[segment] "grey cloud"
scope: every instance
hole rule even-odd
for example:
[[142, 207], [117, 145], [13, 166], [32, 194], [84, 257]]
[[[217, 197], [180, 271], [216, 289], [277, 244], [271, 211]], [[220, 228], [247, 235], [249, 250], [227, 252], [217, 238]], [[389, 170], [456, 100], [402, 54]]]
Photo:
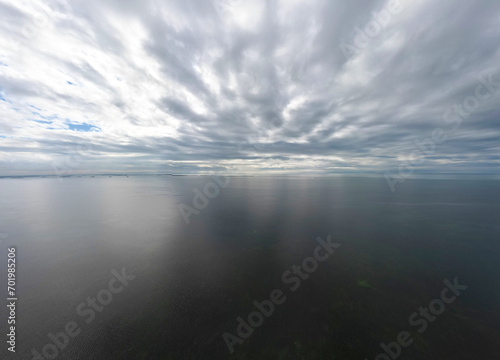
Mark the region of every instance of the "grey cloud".
[[[68, 58], [65, 52], [43, 52], [43, 36], [27, 41], [25, 56], [49, 61], [76, 80], [84, 81], [100, 95], [67, 90], [54, 82], [37, 80], [34, 69], [18, 69], [17, 75], [1, 76], [0, 89], [12, 105], [3, 101], [2, 106], [13, 115], [35, 101], [47, 111], [61, 107], [72, 110], [71, 117], [87, 118], [103, 131], [99, 135], [77, 134], [40, 128], [19, 128], [14, 134], [6, 123], [0, 126], [0, 132], [11, 136], [1, 150], [18, 154], [33, 152], [33, 147], [23, 145], [21, 132], [26, 132], [39, 153], [55, 157], [63, 156], [67, 142], [92, 142], [94, 151], [89, 153], [86, 171], [111, 167], [116, 171], [159, 169], [162, 162], [169, 168], [196, 173], [208, 169], [230, 168], [236, 172], [245, 172], [248, 165], [265, 172], [276, 168], [300, 171], [328, 172], [337, 167], [356, 172], [381, 172], [398, 167], [401, 160], [416, 149], [416, 142], [428, 138], [437, 127], [443, 129], [449, 138], [416, 167], [423, 173], [448, 171], [479, 172], [498, 169], [498, 138], [500, 134], [500, 91], [493, 91], [455, 130], [442, 119], [447, 110], [474, 95], [482, 76], [493, 73], [500, 82], [498, 43], [500, 4], [494, 0], [472, 3], [451, 1], [417, 3], [401, 0], [402, 13], [394, 14], [386, 26], [356, 55], [347, 59], [341, 48], [342, 43], [353, 43], [360, 29], [372, 20], [373, 13], [388, 7], [385, 1], [312, 1], [308, 3], [266, 0], [254, 2], [242, 0], [227, 12], [219, 10], [226, 0], [200, 1], [86, 1], [80, 0], [57, 7], [45, 32], [55, 34], [59, 31], [91, 51], [85, 58]], [[0, 27], [2, 36], [17, 39], [24, 24], [29, 23], [29, 17], [16, 7], [1, 4], [2, 16], [19, 19], [20, 25]], [[1, 61], [13, 69], [24, 65], [20, 58], [13, 56]], [[139, 39], [136, 25], [142, 29], [144, 37]], [[123, 76], [123, 83], [115, 80]], [[57, 113], [64, 120], [66, 114]]]

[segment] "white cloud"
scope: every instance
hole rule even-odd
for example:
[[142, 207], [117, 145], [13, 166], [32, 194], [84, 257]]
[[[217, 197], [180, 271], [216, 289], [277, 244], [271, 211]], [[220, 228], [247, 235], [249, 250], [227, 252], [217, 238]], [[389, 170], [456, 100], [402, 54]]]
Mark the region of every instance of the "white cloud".
[[[244, 0], [182, 1], [40, 1], [10, 2], [0, 0], [0, 47], [0, 174], [53, 173], [53, 163], [61, 163], [84, 145], [93, 150], [85, 152], [83, 161], [68, 167], [68, 172], [205, 172], [225, 168], [235, 172], [316, 172], [333, 171], [382, 172], [396, 166], [414, 147], [415, 140], [425, 137], [441, 124], [444, 111], [475, 92], [481, 74], [492, 73], [500, 80], [498, 41], [498, 2], [469, 3], [452, 1], [401, 2], [403, 11], [392, 15], [387, 24], [350, 58], [346, 58], [341, 47], [342, 42], [354, 43], [358, 34], [373, 20], [373, 13], [388, 8], [388, 2], [340, 1], [248, 1]], [[498, 147], [491, 137], [499, 136], [500, 90], [464, 121], [454, 140], [444, 143], [422, 167], [429, 171], [446, 171], [447, 165], [462, 164], [464, 171], [491, 171], [498, 162]], [[458, 162], [453, 156], [465, 156]]]

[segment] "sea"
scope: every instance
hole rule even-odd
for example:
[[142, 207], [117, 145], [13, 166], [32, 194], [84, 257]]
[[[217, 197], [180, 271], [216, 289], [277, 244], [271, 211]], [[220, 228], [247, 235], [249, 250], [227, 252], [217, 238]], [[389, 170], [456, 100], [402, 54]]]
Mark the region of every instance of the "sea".
[[[36, 177], [0, 178], [0, 304], [0, 326], [3, 338], [0, 359], [157, 359], [166, 360], [199, 359], [305, 359], [389, 360], [394, 359], [456, 359], [500, 360], [500, 180], [471, 178], [408, 179], [391, 190], [383, 176], [177, 176], [163, 175]], [[9, 303], [15, 302], [15, 351], [9, 350], [10, 310]], [[8, 294], [9, 253], [15, 253], [15, 293]]]

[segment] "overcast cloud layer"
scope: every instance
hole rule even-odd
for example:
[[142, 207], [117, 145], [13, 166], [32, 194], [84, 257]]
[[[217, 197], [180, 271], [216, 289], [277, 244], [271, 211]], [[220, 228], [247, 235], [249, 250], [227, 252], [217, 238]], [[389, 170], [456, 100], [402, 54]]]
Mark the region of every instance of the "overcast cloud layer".
[[375, 173], [412, 171], [423, 174], [431, 172], [498, 173], [500, 154], [500, 2], [496, 0], [464, 1], [451, 0], [385, 1], [206, 0], [138, 1], [124, 0], [0, 1], [0, 175], [128, 172], [207, 173], [224, 170], [233, 173]]

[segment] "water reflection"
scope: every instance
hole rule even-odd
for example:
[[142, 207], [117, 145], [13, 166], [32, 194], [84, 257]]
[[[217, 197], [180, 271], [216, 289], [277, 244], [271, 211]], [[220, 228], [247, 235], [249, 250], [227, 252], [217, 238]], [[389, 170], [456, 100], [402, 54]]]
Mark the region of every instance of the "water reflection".
[[[20, 307], [19, 327], [23, 332], [22, 347], [16, 358], [27, 359], [32, 348], [39, 349], [49, 341], [46, 334], [58, 331], [68, 321], [82, 322], [74, 307], [106, 285], [111, 270], [125, 268], [138, 279], [100, 315], [64, 352], [61, 358], [225, 359], [230, 356], [222, 339], [223, 332], [234, 330], [237, 317], [252, 311], [252, 301], [268, 298], [270, 291], [283, 286], [281, 275], [294, 264], [300, 264], [316, 247], [316, 237], [330, 235], [343, 246], [338, 253], [320, 266], [314, 274], [236, 353], [249, 358], [301, 358], [320, 358], [325, 354], [351, 359], [365, 358], [379, 353], [379, 343], [408, 326], [407, 318], [418, 306], [427, 304], [440, 288], [443, 279], [459, 276], [474, 287], [452, 308], [454, 314], [436, 324], [425, 346], [410, 347], [404, 354], [410, 358], [447, 352], [455, 354], [470, 353], [481, 345], [447, 340], [446, 333], [499, 340], [500, 336], [498, 307], [500, 303], [498, 226], [500, 187], [497, 181], [445, 181], [417, 180], [405, 182], [395, 194], [389, 191], [384, 179], [336, 177], [326, 178], [232, 177], [226, 188], [186, 225], [178, 209], [178, 203], [193, 204], [193, 188], [202, 189], [211, 179], [207, 177], [140, 176], [131, 178], [111, 177], [50, 179], [2, 179], [0, 190], [2, 201], [0, 224], [9, 241], [18, 247]], [[481, 350], [493, 356], [499, 351], [498, 346], [486, 341]]]

